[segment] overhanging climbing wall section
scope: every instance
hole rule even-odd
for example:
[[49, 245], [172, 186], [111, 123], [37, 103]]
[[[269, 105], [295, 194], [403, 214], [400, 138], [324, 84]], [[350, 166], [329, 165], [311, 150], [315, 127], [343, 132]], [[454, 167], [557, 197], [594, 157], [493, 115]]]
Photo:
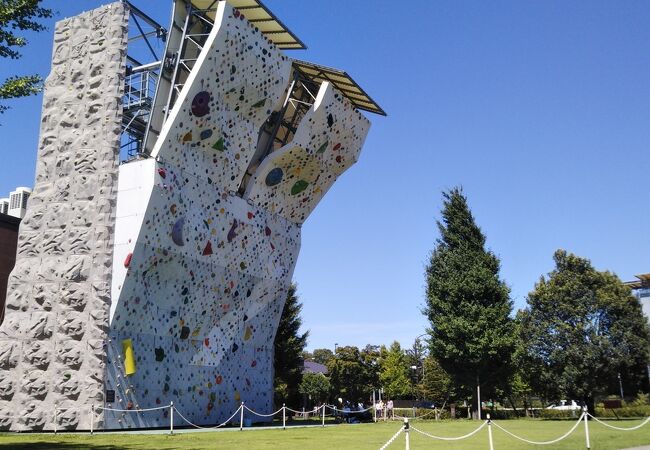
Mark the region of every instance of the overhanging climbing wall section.
[[[120, 170], [110, 339], [108, 345], [108, 390], [115, 391], [115, 401], [107, 405], [114, 409], [134, 409], [165, 405], [172, 401], [181, 413], [195, 424], [215, 424], [229, 417], [243, 401], [254, 410], [270, 412], [273, 405], [273, 339], [300, 247], [299, 225], [235, 195], [256, 148], [259, 129], [272, 111], [282, 104], [291, 73], [291, 61], [225, 1], [220, 3], [214, 26], [151, 155], [157, 158], [125, 164]], [[106, 426], [112, 428], [168, 426], [168, 410], [148, 412], [106, 412]], [[136, 367], [125, 364], [124, 342], [130, 342]]]
[[305, 115], [298, 126], [294, 138], [290, 143], [270, 154], [258, 168], [244, 196], [256, 205], [287, 218], [292, 222], [303, 223], [324, 195], [343, 172], [356, 162], [368, 132], [370, 124], [368, 120], [355, 109], [350, 102], [328, 82], [323, 82], [320, 87], [314, 103]]
[[[35, 187], [19, 233], [19, 247], [15, 268], [10, 276], [5, 321], [0, 329], [0, 430], [53, 430], [55, 416], [58, 429], [89, 429], [90, 405], [103, 403], [105, 363], [104, 342], [108, 326], [117, 170], [120, 142], [124, 63], [126, 51], [128, 14], [123, 3], [117, 2], [56, 23], [52, 68], [45, 85]], [[96, 426], [101, 426], [102, 415], [98, 413]]]

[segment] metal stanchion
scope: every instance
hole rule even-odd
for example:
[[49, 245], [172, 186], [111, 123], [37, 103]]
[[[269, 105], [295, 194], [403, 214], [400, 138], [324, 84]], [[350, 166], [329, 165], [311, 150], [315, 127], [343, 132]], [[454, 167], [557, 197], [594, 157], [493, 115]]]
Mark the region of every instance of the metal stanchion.
[[323, 405], [322, 408], [322, 427], [326, 426], [325, 425], [325, 405]]
[[172, 400], [170, 403], [169, 409], [170, 407], [170, 435], [173, 435], [173, 431], [174, 423], [173, 419], [174, 415], [174, 404]]
[[283, 430], [286, 430], [286, 406], [283, 402], [283, 405], [282, 410], [283, 416], [282, 421], [283, 419]]
[[492, 429], [492, 425], [491, 421], [490, 414], [487, 414], [488, 435], [489, 441], [489, 448], [490, 450], [494, 450], [493, 442]]
[[409, 426], [409, 422], [407, 417], [405, 417], [404, 419], [404, 423], [405, 443], [405, 450], [410, 450], [410, 445]]
[[55, 404], [54, 411], [54, 433], [57, 434], [58, 421], [57, 412], [57, 407]]
[[241, 402], [240, 411], [240, 431], [243, 431], [244, 410], [244, 402]]
[[94, 404], [91, 405], [90, 420], [90, 433], [92, 437], [94, 431], [93, 427], [94, 423]]
[[590, 448], [589, 428], [588, 427], [588, 419], [587, 408], [583, 407], [584, 422], [585, 430], [586, 446], [587, 450], [591, 449]]

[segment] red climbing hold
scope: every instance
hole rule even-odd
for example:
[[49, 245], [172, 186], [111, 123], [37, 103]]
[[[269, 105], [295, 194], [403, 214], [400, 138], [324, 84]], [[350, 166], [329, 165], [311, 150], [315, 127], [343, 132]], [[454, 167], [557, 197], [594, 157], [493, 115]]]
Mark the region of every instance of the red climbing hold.
[[333, 148], [334, 151], [336, 151], [340, 149], [341, 148], [341, 144], [339, 143], [337, 143]]
[[127, 268], [129, 267], [132, 259], [133, 254], [131, 253], [129, 253], [125, 259], [124, 263], [124, 267]]
[[248, 212], [247, 215], [248, 219], [250, 220], [254, 218], [254, 214], [250, 212]]
[[212, 246], [210, 241], [208, 241], [202, 253], [204, 256], [213, 254]]
[[163, 167], [159, 167], [161, 168], [158, 168], [158, 173], [164, 180], [166, 177], [166, 172], [164, 168]]
[[204, 341], [204, 345], [207, 347], [211, 346], [210, 345], [209, 338], [205, 338]]
[[267, 225], [265, 228], [265, 234], [266, 236], [270, 236], [272, 231], [271, 230]]

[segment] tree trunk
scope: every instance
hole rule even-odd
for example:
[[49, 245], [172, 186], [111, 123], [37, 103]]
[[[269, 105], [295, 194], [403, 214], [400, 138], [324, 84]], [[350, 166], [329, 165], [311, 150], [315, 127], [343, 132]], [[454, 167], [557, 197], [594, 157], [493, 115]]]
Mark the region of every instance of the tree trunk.
[[511, 397], [509, 395], [508, 400], [512, 407], [515, 414], [516, 415], [518, 416], [518, 411], [514, 402]]
[[588, 395], [585, 399], [584, 401], [587, 408], [587, 410], [591, 415], [595, 416], [595, 399], [592, 395]]

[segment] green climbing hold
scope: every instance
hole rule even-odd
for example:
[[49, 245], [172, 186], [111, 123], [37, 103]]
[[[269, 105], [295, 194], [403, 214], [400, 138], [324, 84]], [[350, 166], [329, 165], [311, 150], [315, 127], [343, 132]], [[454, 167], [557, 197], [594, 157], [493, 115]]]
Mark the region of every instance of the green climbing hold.
[[258, 108], [264, 106], [265, 102], [266, 102], [266, 98], [265, 98], [261, 100], [252, 105], [253, 108]]
[[224, 142], [223, 138], [219, 138], [219, 140], [211, 147], [214, 149], [220, 151], [224, 151], [225, 149]]
[[309, 183], [303, 180], [299, 180], [292, 186], [291, 191], [291, 195], [296, 195], [303, 191], [307, 188]]
[[161, 362], [163, 361], [165, 357], [165, 353], [163, 348], [161, 347], [157, 348], [155, 348], [155, 359], [157, 362]]
[[325, 143], [320, 146], [316, 152], [317, 154], [321, 154], [325, 152], [329, 143], [329, 141], [326, 141]]

